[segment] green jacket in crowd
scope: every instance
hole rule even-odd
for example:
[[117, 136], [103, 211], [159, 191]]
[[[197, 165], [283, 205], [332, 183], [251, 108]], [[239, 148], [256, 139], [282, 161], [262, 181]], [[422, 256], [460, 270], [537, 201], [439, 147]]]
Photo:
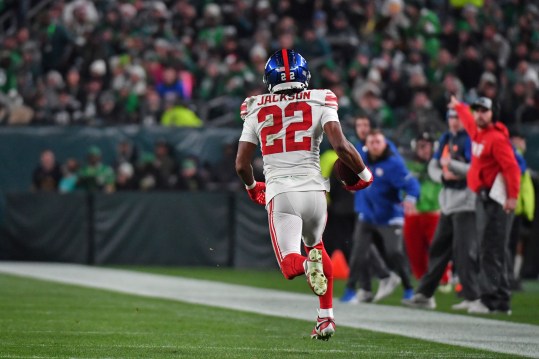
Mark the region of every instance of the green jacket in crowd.
[[428, 172], [428, 163], [421, 162], [416, 160], [411, 161], [406, 161], [406, 165], [409, 170], [418, 180], [420, 184], [420, 196], [416, 204], [416, 207], [419, 213], [430, 212], [434, 212], [440, 209], [438, 196], [442, 188], [442, 183], [437, 183], [430, 179]]
[[109, 166], [102, 163], [99, 163], [95, 165], [87, 165], [81, 168], [78, 174], [78, 180], [77, 187], [86, 190], [92, 191], [99, 190], [103, 190], [107, 186], [113, 186], [115, 182], [115, 175], [113, 169]]

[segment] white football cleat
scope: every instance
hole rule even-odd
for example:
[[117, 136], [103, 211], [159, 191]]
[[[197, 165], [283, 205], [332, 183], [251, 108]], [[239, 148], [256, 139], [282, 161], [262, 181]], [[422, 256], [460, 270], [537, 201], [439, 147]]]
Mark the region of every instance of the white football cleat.
[[477, 301], [476, 301], [471, 305], [470, 305], [467, 311], [468, 313], [475, 314], [488, 314], [493, 312], [480, 300]]
[[363, 303], [369, 303], [373, 301], [373, 295], [371, 291], [367, 291], [363, 289], [360, 289], [357, 294], [357, 296], [358, 302]]
[[468, 301], [470, 300], [465, 300], [457, 304], [452, 305], [451, 308], [454, 310], [468, 310], [471, 306], [475, 306], [475, 303], [480, 300]]
[[317, 318], [317, 322], [311, 333], [311, 338], [314, 339], [323, 340], [328, 341], [334, 334], [336, 329], [336, 325], [334, 319], [330, 317], [324, 317], [322, 318], [318, 316]]
[[387, 297], [393, 293], [397, 286], [399, 286], [401, 282], [401, 278], [396, 274], [391, 271], [389, 277], [380, 280], [379, 286], [373, 301], [377, 302]]
[[420, 293], [415, 293], [411, 299], [402, 299], [401, 303], [406, 306], [413, 308], [425, 309], [434, 310], [436, 307], [436, 303], [434, 298], [432, 297], [426, 297], [424, 294]]
[[493, 309], [491, 309], [480, 300], [477, 300], [473, 302], [472, 303], [468, 309], [467, 312], [471, 314], [483, 314], [500, 313], [508, 315], [511, 315], [512, 312], [509, 306], [507, 305], [504, 307], [500, 307]]
[[327, 290], [327, 279], [323, 272], [322, 255], [322, 251], [318, 249], [311, 249], [308, 255], [308, 258], [306, 262], [306, 271], [307, 281], [309, 285], [312, 290], [316, 295], [321, 296], [325, 294]]

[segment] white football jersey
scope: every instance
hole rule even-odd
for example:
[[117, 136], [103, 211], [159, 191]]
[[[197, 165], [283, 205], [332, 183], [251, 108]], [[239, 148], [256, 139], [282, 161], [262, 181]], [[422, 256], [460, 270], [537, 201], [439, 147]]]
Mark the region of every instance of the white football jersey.
[[339, 121], [337, 113], [338, 107], [337, 97], [331, 90], [306, 90], [292, 95], [276, 94], [266, 94], [248, 97], [241, 106], [241, 117], [244, 121], [243, 130], [239, 140], [261, 145], [264, 165], [264, 173], [266, 180], [266, 204], [278, 193], [294, 191], [311, 191], [322, 190], [329, 191], [329, 182], [321, 175], [319, 154], [320, 150], [320, 144], [323, 138], [323, 126], [330, 121]]

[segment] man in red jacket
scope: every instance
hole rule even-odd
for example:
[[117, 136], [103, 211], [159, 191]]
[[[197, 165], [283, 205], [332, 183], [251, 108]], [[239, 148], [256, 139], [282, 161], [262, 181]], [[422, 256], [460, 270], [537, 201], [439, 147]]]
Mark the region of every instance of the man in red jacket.
[[510, 143], [508, 130], [504, 125], [493, 118], [492, 100], [485, 97], [478, 98], [470, 107], [460, 102], [453, 95], [449, 107], [455, 109], [472, 141], [472, 158], [470, 167], [467, 177], [467, 182], [470, 189], [478, 194], [476, 205], [476, 211], [480, 248], [480, 299], [470, 306], [468, 313], [486, 313], [501, 312], [510, 314], [510, 294], [507, 271], [504, 254], [508, 241], [514, 210], [516, 206], [520, 184], [520, 171]]

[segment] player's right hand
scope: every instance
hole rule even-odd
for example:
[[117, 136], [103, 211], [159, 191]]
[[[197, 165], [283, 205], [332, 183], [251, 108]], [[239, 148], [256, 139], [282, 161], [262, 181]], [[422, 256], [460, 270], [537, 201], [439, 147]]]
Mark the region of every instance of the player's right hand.
[[344, 188], [349, 191], [358, 191], [364, 189], [368, 187], [372, 184], [374, 180], [374, 176], [371, 176], [371, 179], [368, 181], [366, 181], [360, 178], [358, 178], [358, 182], [352, 185], [345, 185]]
[[255, 187], [251, 189], [246, 189], [251, 200], [256, 203], [260, 205], [265, 205], [265, 192], [266, 186], [264, 182], [256, 182]]

